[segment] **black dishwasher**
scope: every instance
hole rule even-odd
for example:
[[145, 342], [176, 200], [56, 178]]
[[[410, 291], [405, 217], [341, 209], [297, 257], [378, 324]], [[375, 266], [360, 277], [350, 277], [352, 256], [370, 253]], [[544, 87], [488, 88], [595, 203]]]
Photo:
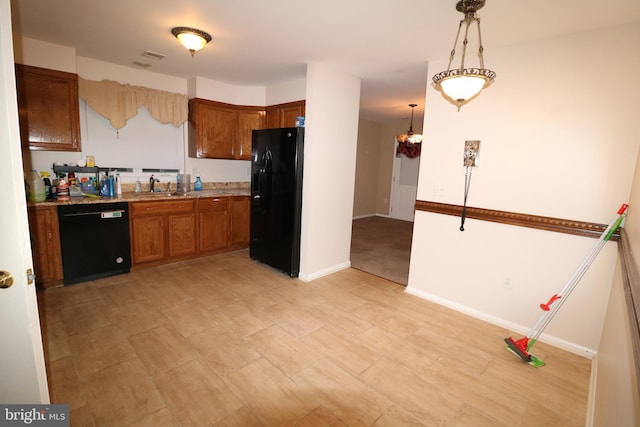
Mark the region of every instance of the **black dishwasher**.
[[131, 261], [129, 231], [128, 202], [116, 202], [113, 203], [75, 204], [58, 206], [58, 212], [63, 268], [63, 284], [69, 284], [92, 280], [113, 275], [129, 272], [131, 267]]

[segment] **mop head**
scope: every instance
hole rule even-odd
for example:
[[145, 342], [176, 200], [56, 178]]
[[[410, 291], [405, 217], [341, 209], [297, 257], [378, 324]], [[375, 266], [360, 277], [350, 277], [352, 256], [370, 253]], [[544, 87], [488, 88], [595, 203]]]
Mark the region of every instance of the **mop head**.
[[534, 355], [529, 353], [528, 351], [532, 346], [535, 341], [529, 342], [528, 338], [523, 338], [517, 341], [514, 340], [510, 337], [504, 339], [505, 343], [508, 344], [506, 348], [514, 354], [519, 357], [525, 362], [535, 367], [540, 367], [545, 365], [545, 362]]

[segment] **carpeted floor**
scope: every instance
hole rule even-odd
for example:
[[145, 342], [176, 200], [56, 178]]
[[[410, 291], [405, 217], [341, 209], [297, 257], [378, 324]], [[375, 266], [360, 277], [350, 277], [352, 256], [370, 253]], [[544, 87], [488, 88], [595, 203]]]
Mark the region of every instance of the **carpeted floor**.
[[408, 281], [409, 267], [413, 222], [375, 216], [354, 220], [352, 228], [351, 255], [351, 267], [388, 279], [406, 286]]

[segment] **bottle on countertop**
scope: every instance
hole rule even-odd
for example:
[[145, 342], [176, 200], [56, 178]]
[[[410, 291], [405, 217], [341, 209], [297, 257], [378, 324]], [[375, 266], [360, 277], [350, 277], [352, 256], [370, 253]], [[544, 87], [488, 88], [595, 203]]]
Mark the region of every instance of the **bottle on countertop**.
[[40, 173], [42, 177], [44, 183], [45, 189], [45, 195], [46, 199], [50, 199], [52, 198], [51, 193], [52, 195], [51, 188], [52, 186], [50, 178], [49, 180], [50, 173], [45, 171]]
[[62, 201], [66, 200], [70, 200], [70, 197], [69, 186], [64, 176], [59, 177], [59, 182], [57, 186], [57, 199]]
[[194, 190], [197, 191], [202, 191], [203, 187], [203, 185], [201, 179], [199, 175], [197, 175], [196, 178], [194, 185]]
[[109, 196], [109, 178], [107, 173], [105, 171], [105, 173], [101, 179], [100, 184], [100, 196], [107, 197]]
[[139, 177], [138, 177], [135, 183], [135, 191], [136, 193], [140, 193], [142, 191], [141, 187], [141, 183]]
[[28, 186], [29, 200], [33, 202], [41, 202], [46, 200], [45, 184], [38, 174], [34, 169], [29, 177]]
[[115, 176], [116, 190], [116, 195], [122, 195], [122, 191], [121, 178], [118, 172]]

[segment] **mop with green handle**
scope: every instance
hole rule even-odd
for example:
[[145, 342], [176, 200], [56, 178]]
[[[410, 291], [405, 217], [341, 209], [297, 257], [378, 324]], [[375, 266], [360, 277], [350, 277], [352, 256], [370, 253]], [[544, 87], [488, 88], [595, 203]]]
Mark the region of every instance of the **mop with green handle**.
[[606, 243], [617, 230], [625, 217], [625, 212], [629, 204], [623, 204], [618, 211], [616, 217], [603, 232], [597, 242], [567, 282], [559, 293], [553, 295], [547, 303], [540, 304], [540, 308], [545, 311], [527, 335], [519, 340], [515, 340], [510, 337], [504, 339], [508, 349], [518, 356], [524, 361], [535, 367], [540, 367], [545, 365], [544, 361], [529, 353], [530, 350], [579, 282]]

